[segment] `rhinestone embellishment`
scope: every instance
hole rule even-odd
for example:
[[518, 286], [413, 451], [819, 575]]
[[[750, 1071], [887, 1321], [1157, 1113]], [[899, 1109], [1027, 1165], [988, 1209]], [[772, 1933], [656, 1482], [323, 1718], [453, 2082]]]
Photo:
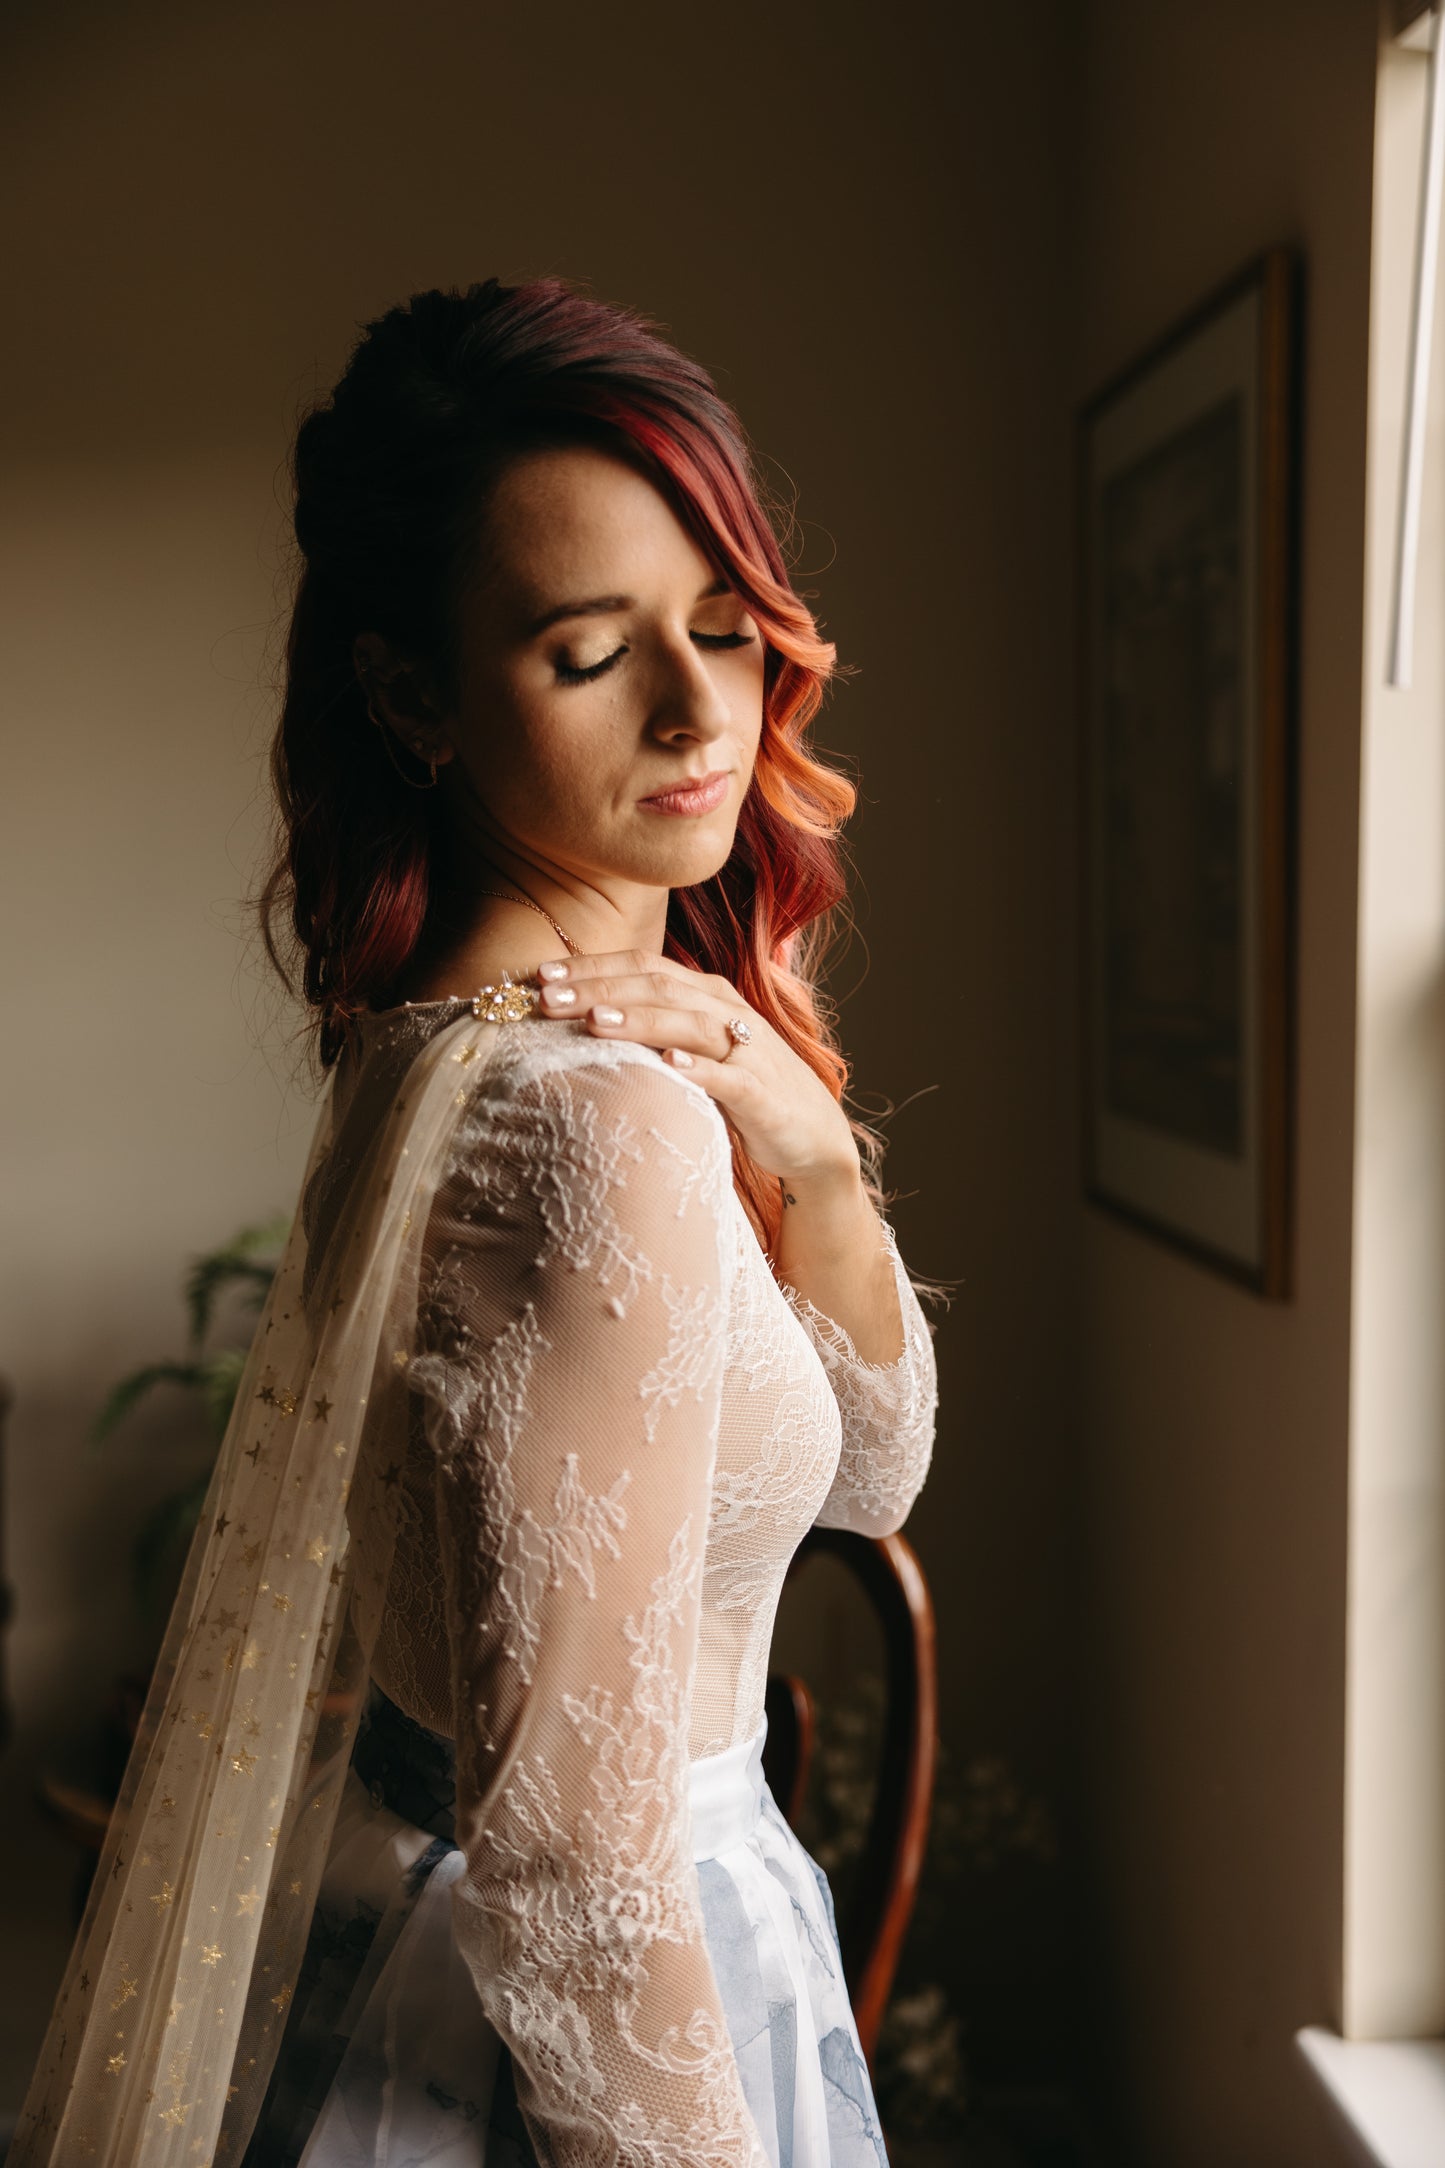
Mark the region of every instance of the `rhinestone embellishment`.
[[538, 990], [528, 985], [515, 982], [504, 972], [501, 984], [484, 986], [471, 1000], [473, 1016], [479, 1020], [497, 1023], [522, 1019], [539, 1007], [540, 995]]

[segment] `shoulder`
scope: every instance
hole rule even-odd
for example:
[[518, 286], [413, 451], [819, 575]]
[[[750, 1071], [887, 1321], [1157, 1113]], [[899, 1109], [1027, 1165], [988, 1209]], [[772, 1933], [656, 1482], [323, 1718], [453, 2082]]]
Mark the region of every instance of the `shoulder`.
[[472, 1095], [466, 1126], [475, 1144], [488, 1139], [495, 1145], [572, 1157], [584, 1146], [603, 1151], [660, 1152], [730, 1173], [732, 1148], [721, 1112], [699, 1085], [663, 1061], [657, 1050], [629, 1042], [598, 1040], [576, 1021], [528, 1020], [503, 1029]]

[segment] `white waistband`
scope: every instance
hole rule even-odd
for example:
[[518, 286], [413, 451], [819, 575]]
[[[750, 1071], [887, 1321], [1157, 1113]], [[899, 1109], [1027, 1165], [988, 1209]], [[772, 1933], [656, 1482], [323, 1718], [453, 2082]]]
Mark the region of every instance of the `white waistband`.
[[757, 1734], [719, 1753], [689, 1762], [689, 1787], [694, 1863], [710, 1859], [746, 1841], [756, 1828], [761, 1812], [764, 1783], [762, 1753], [768, 1724], [765, 1715]]

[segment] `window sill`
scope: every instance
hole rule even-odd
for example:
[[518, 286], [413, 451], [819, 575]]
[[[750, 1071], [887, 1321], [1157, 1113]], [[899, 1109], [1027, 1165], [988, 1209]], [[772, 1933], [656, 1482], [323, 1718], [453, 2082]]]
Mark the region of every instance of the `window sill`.
[[1347, 2041], [1322, 2027], [1303, 2027], [1295, 2036], [1297, 2046], [1362, 2150], [1362, 2158], [1381, 2168], [1438, 2168], [1445, 2159], [1445, 2040], [1387, 2041]]

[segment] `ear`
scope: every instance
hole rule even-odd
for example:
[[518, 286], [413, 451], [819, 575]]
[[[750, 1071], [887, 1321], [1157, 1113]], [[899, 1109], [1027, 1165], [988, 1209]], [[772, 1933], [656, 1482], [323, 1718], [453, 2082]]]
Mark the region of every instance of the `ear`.
[[454, 748], [445, 736], [439, 705], [432, 692], [424, 670], [397, 652], [379, 633], [360, 633], [353, 644], [353, 667], [364, 694], [369, 715], [379, 727], [388, 728], [419, 758], [442, 765], [454, 757]]

